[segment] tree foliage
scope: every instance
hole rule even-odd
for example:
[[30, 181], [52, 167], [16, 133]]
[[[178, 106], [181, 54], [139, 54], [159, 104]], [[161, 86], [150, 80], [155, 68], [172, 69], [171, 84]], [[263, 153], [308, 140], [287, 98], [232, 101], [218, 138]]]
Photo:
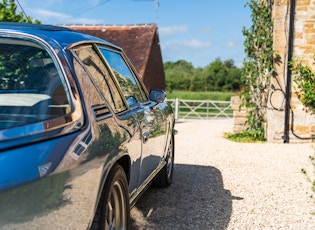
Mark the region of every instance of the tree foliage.
[[175, 62], [168, 62], [164, 63], [164, 67], [166, 76], [167, 88], [168, 91], [176, 90], [193, 91], [238, 91], [240, 87], [241, 69], [236, 67], [233, 60], [231, 59], [223, 61], [218, 58], [212, 62], [204, 68], [196, 68], [190, 63], [184, 60], [180, 60]]
[[15, 0], [2, 0], [2, 2], [0, 4], [0, 21], [6, 22], [10, 22], [29, 23], [40, 24], [40, 21], [36, 20], [34, 20], [30, 17], [23, 14], [22, 12], [18, 13], [17, 12], [17, 5], [15, 4]]

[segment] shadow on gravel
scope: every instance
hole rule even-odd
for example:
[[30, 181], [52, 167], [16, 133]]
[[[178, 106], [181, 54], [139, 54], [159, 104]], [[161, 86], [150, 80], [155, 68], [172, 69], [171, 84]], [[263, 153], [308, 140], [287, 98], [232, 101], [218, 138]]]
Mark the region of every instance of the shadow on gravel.
[[146, 230], [149, 229], [216, 229], [226, 229], [228, 225], [232, 211], [232, 200], [236, 199], [241, 200], [242, 198], [232, 196], [229, 190], [225, 190], [223, 185], [221, 172], [217, 169], [213, 167], [207, 166], [190, 165], [176, 164], [175, 167], [173, 184], [169, 188], [161, 189], [152, 187], [148, 190], [131, 211], [132, 229]]

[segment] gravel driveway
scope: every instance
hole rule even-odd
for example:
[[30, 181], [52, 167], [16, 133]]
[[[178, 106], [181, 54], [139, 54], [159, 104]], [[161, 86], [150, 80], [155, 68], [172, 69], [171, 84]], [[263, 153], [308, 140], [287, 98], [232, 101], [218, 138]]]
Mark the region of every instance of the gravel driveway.
[[213, 120], [211, 121], [186, 121], [176, 123], [176, 129], [180, 132], [176, 137], [175, 171], [173, 184], [165, 189], [150, 188], [133, 209], [131, 213], [133, 228], [142, 230], [155, 229], [260, 229], [315, 229], [315, 215], [310, 214], [315, 211], [315, 204], [312, 198], [311, 184], [301, 172], [302, 167], [312, 174], [313, 170], [308, 156], [315, 154], [312, 144], [278, 144], [266, 143], [256, 144], [234, 143], [223, 138], [224, 132], [232, 132], [233, 120]]

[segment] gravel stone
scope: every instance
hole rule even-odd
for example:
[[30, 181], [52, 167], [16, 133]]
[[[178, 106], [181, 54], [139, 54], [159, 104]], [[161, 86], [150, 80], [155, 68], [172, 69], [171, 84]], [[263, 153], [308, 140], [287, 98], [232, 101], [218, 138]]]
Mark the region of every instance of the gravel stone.
[[223, 119], [221, 120], [193, 120], [177, 122], [175, 127], [179, 132], [175, 139], [175, 160], [174, 183], [166, 189], [150, 188], [131, 211], [132, 225], [133, 229], [147, 230], [152, 229], [231, 229], [235, 230], [254, 229], [315, 229], [315, 208], [311, 184], [301, 170], [302, 168], [312, 175], [314, 169], [308, 157], [314, 154], [314, 146], [310, 143], [299, 144], [267, 143], [236, 143], [223, 138], [224, 132], [232, 132], [233, 126], [233, 119]]

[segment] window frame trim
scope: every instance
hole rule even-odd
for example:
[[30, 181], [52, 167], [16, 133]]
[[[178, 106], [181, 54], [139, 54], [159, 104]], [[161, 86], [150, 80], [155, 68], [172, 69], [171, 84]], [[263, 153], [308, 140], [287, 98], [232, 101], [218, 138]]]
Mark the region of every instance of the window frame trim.
[[[120, 114], [125, 112], [129, 110], [129, 108], [125, 99], [123, 96], [121, 89], [118, 82], [117, 82], [116, 78], [113, 78], [112, 69], [107, 66], [109, 66], [104, 57], [100, 52], [100, 51], [97, 46], [95, 42], [89, 42], [87, 43], [81, 43], [71, 47], [69, 50], [75, 59], [78, 61], [89, 77], [98, 93], [101, 97], [107, 104], [108, 108], [110, 109], [112, 113], [116, 114]], [[85, 47], [92, 47], [95, 51], [103, 63], [105, 67], [108, 71], [109, 72], [109, 76], [113, 81], [119, 95], [124, 105], [122, 109], [120, 110], [115, 109], [117, 108], [112, 108], [111, 103], [109, 103], [107, 99], [95, 80], [86, 66], [76, 53], [75, 50], [81, 49]], [[112, 98], [112, 90], [111, 86], [108, 85], [110, 92]], [[101, 43], [97, 43], [97, 44], [101, 44], [104, 45]]]

